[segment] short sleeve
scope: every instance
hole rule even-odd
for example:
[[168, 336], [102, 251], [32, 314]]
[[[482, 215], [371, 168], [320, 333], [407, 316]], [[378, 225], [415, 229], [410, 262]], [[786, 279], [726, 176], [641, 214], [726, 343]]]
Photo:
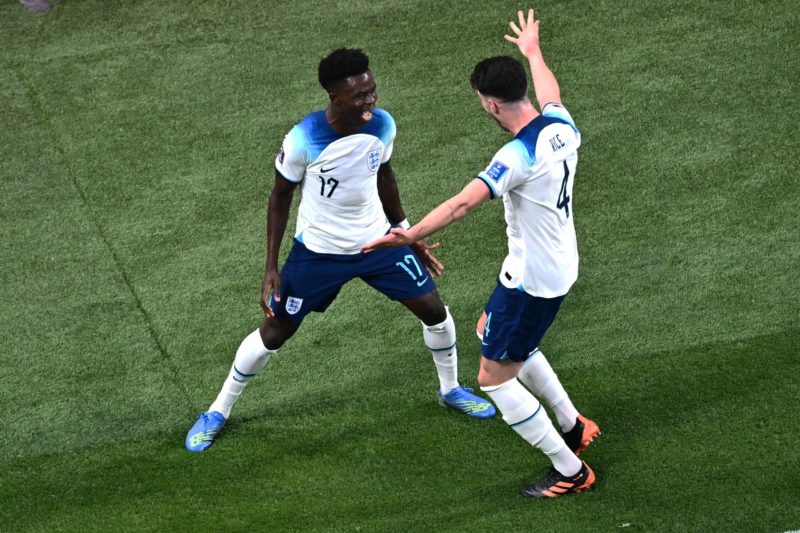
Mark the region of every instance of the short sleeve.
[[298, 183], [303, 180], [308, 163], [308, 159], [307, 142], [301, 129], [296, 125], [285, 137], [279, 153], [276, 159], [275, 164], [276, 169], [284, 178], [294, 183]]
[[501, 196], [524, 181], [528, 174], [527, 169], [532, 163], [526, 149], [520, 141], [514, 140], [506, 145], [497, 152], [485, 170], [478, 174], [478, 179], [482, 180], [490, 190], [492, 199]]
[[381, 139], [385, 146], [381, 162], [383, 164], [387, 163], [390, 159], [393, 151], [393, 144], [396, 134], [396, 125], [394, 119], [386, 112], [386, 121], [381, 135]]
[[577, 132], [579, 132], [572, 117], [565, 107], [563, 105], [553, 102], [546, 104], [542, 110], [542, 115], [546, 117], [558, 118], [566, 122]]

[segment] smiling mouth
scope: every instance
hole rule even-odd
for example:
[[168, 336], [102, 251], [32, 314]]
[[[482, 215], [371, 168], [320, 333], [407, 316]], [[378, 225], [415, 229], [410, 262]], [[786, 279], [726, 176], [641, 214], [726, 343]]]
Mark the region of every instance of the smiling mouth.
[[371, 108], [364, 110], [361, 114], [361, 119], [365, 121], [369, 121], [372, 119], [373, 115], [373, 109], [375, 109], [371, 107]]

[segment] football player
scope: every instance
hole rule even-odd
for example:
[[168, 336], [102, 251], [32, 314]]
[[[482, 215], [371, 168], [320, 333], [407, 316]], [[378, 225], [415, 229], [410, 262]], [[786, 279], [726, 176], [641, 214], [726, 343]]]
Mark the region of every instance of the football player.
[[[529, 98], [527, 77], [523, 65], [515, 58], [504, 56], [489, 58], [475, 65], [470, 81], [485, 112], [515, 137], [497, 152], [488, 166], [458, 194], [441, 204], [410, 229], [394, 228], [390, 234], [366, 246], [364, 251], [381, 250], [388, 246], [403, 246], [416, 242], [454, 222], [485, 201], [503, 197], [509, 252], [501, 267], [497, 285], [477, 326], [483, 348], [478, 378], [481, 389], [493, 400], [508, 425], [530, 444], [540, 449], [553, 462], [553, 469], [540, 480], [523, 488], [522, 495], [538, 498], [553, 498], [587, 489], [596, 481], [593, 470], [577, 457], [601, 431], [596, 423], [580, 415], [538, 346], [578, 274], [578, 256], [572, 202], [573, 188], [581, 137], [573, 119], [562, 103], [558, 82], [544, 60], [539, 44], [539, 22], [530, 9], [526, 18], [522, 11], [518, 12], [519, 25], [510, 23], [514, 36], [506, 36], [529, 61], [539, 112]], [[553, 409], [564, 435], [558, 433], [536, 396]]]
[[[323, 312], [334, 300], [344, 284], [357, 277], [392, 299], [400, 302], [422, 321], [424, 341], [432, 354], [439, 381], [439, 402], [475, 418], [487, 418], [496, 414], [492, 404], [458, 383], [456, 331], [452, 317], [440, 298], [429, 273], [440, 274], [442, 266], [429, 251], [436, 247], [424, 241], [409, 242], [405, 247], [367, 254], [360, 250], [367, 243], [385, 234], [393, 226], [409, 228], [398, 192], [395, 174], [390, 163], [396, 130], [392, 115], [377, 106], [377, 86], [366, 55], [358, 49], [337, 49], [319, 62], [318, 81], [330, 97], [327, 109], [310, 113], [286, 135], [275, 162], [276, 174], [267, 209], [267, 258], [260, 299], [265, 316], [259, 328], [246, 337], [239, 347], [229, 373], [215, 401], [199, 417], [186, 436], [186, 448], [191, 451], [206, 451], [223, 427], [237, 398], [255, 375], [262, 371], [272, 355], [297, 331], [306, 315], [312, 311]], [[278, 268], [279, 252], [294, 193], [299, 186], [302, 193], [297, 215], [293, 246], [280, 272]]]

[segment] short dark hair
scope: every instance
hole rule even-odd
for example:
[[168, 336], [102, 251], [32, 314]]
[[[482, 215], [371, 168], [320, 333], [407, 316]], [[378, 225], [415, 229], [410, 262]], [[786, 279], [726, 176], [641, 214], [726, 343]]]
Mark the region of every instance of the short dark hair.
[[470, 77], [470, 81], [472, 88], [487, 96], [491, 96], [506, 102], [513, 102], [522, 99], [527, 93], [528, 85], [526, 72], [519, 60], [509, 56], [497, 56], [485, 59], [476, 65]]
[[319, 82], [326, 91], [331, 92], [332, 88], [335, 83], [351, 76], [362, 74], [368, 71], [369, 67], [369, 58], [362, 50], [356, 49], [340, 48], [332, 52], [320, 61], [318, 69], [318, 78]]

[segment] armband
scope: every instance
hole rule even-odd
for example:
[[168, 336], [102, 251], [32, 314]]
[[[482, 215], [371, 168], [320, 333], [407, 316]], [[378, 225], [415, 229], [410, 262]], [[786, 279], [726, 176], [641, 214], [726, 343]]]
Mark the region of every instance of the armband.
[[408, 220], [409, 219], [404, 219], [404, 220], [396, 224], [399, 227], [405, 230], [408, 230], [411, 226]]

